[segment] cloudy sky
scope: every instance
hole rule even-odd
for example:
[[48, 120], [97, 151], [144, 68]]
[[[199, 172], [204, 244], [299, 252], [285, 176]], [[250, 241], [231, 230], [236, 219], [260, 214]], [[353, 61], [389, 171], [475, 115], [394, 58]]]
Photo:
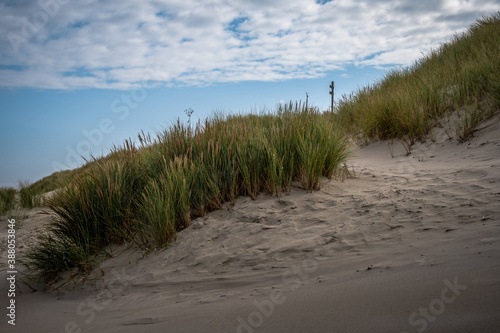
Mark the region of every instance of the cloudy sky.
[[59, 169], [75, 167], [81, 162], [80, 155], [105, 153], [111, 146], [137, 134], [141, 129], [152, 132], [166, 126], [178, 117], [185, 120], [184, 109], [192, 107], [197, 117], [203, 117], [215, 110], [242, 112], [273, 106], [281, 100], [305, 99], [306, 91], [314, 103], [325, 110], [329, 106], [328, 84], [334, 79], [337, 97], [381, 78], [388, 69], [409, 64], [458, 33], [462, 32], [477, 18], [500, 10], [500, 0], [421, 0], [417, 1], [295, 0], [222, 0], [122, 0], [118, 1], [94, 0], [8, 0], [0, 2], [0, 132], [1, 145], [0, 185], [14, 185], [19, 178], [34, 181]]

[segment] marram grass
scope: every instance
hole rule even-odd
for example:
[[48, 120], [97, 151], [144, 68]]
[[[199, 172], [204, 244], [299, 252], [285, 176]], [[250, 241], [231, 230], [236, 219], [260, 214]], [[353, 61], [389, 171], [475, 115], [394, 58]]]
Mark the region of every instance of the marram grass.
[[383, 80], [371, 86], [360, 89], [357, 93], [342, 97], [337, 110], [336, 119], [348, 133], [362, 142], [366, 142], [370, 139], [402, 139], [412, 144], [417, 141], [425, 139], [431, 128], [446, 114], [455, 111], [465, 111], [464, 120], [457, 124], [457, 133], [462, 140], [470, 137], [479, 119], [483, 120], [497, 111], [500, 105], [500, 13], [477, 20], [464, 34], [455, 36], [450, 42], [444, 44], [409, 67], [390, 71]]
[[0, 190], [0, 215], [2, 215], [15, 208], [16, 201], [15, 198], [17, 192], [15, 188], [9, 187], [1, 187]]
[[262, 192], [279, 197], [285, 192], [289, 192], [293, 181], [299, 181], [308, 192], [319, 188], [321, 176], [331, 178], [343, 172], [342, 166], [348, 158], [348, 145], [345, 137], [336, 131], [330, 115], [321, 113], [316, 109], [306, 109], [299, 104], [281, 105], [275, 113], [256, 115], [216, 115], [191, 127], [178, 122], [166, 129], [155, 138], [141, 134], [139, 139], [142, 147], [137, 149], [129, 140], [121, 147], [115, 147], [108, 156], [93, 160], [85, 166], [85, 171], [74, 175], [71, 182], [56, 193], [46, 204], [56, 214], [50, 226], [50, 233], [40, 238], [38, 244], [28, 251], [24, 262], [34, 277], [48, 284], [68, 269], [88, 270], [94, 260], [108, 245], [132, 241], [143, 246], [154, 243], [163, 247], [175, 238], [177, 232], [189, 226], [191, 219], [221, 207], [225, 201], [233, 201], [242, 195], [254, 198]]

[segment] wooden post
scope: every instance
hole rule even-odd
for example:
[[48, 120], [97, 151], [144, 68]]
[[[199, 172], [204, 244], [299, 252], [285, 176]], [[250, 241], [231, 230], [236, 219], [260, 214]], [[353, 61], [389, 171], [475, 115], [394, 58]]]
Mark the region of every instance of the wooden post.
[[331, 89], [331, 91], [329, 92], [331, 96], [331, 112], [333, 112], [334, 104], [334, 82], [333, 80], [330, 86], [329, 86]]

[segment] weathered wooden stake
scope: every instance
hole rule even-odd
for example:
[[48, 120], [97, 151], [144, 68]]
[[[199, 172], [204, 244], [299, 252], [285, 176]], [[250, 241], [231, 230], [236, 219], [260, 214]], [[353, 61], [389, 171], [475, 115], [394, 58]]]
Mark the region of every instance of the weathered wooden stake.
[[331, 96], [331, 110], [333, 113], [334, 103], [334, 82], [333, 80], [330, 86], [329, 86], [331, 89], [331, 91], [329, 92]]

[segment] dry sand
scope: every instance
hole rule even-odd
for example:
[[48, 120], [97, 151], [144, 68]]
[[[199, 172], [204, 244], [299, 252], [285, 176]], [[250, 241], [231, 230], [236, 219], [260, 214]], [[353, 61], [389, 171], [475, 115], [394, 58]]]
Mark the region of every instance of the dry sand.
[[[166, 250], [156, 251], [141, 259], [141, 253], [133, 249], [121, 248], [111, 249], [114, 257], [106, 261], [85, 281], [81, 281], [76, 288], [71, 283], [60, 285], [57, 292], [31, 292], [26, 286], [18, 285], [16, 327], [7, 325], [5, 303], [7, 284], [5, 277], [0, 283], [2, 306], [0, 332], [306, 332], [500, 332], [500, 125], [497, 117], [482, 126], [470, 142], [460, 144], [448, 138], [444, 129], [435, 131], [436, 142], [416, 145], [409, 157], [399, 143], [389, 150], [387, 142], [373, 143], [364, 148], [357, 148], [352, 162], [357, 178], [340, 181], [326, 181], [320, 191], [310, 194], [298, 188], [279, 199], [261, 194], [255, 201], [241, 197], [234, 204], [194, 221], [190, 227], [180, 233], [176, 242]], [[35, 210], [17, 232], [18, 242], [30, 243], [48, 217], [34, 214]], [[1, 249], [0, 276], [6, 276], [6, 230], [1, 229]]]

